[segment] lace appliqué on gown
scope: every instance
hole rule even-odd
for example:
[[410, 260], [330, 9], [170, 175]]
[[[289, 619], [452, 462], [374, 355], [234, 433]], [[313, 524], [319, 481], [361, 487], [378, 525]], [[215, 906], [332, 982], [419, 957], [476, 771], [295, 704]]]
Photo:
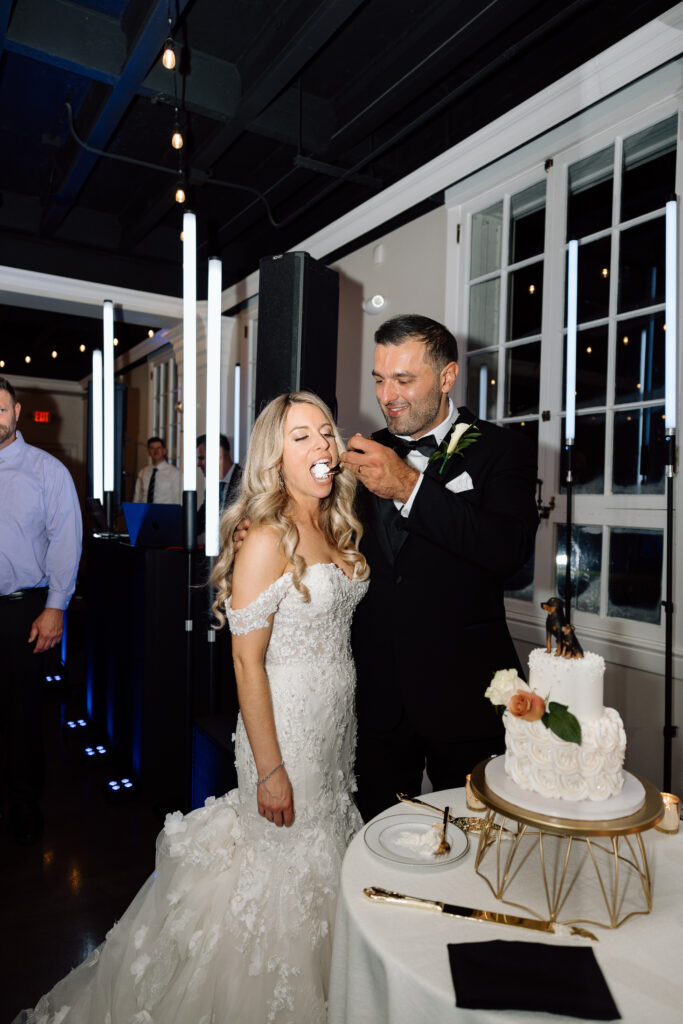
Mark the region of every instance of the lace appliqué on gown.
[[308, 566], [304, 577], [312, 599], [306, 603], [286, 573], [243, 610], [226, 609], [234, 634], [264, 627], [274, 614], [266, 661], [280, 746], [293, 787], [296, 817], [292, 828], [278, 828], [257, 815], [255, 766], [242, 721], [238, 719], [235, 743], [238, 789], [188, 814], [169, 814], [157, 842], [156, 869], [99, 949], [54, 988], [24, 1019], [32, 1024], [311, 1024], [324, 1024], [333, 924], [341, 863], [348, 841], [363, 824], [352, 800], [355, 741], [354, 689], [355, 671], [349, 647], [352, 612], [368, 587], [330, 563]]

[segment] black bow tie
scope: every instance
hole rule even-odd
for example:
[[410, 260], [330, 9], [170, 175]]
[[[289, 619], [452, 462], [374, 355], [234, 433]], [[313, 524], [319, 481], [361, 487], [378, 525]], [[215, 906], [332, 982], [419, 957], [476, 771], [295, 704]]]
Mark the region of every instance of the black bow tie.
[[438, 450], [439, 445], [434, 435], [431, 434], [414, 440], [409, 440], [399, 439], [407, 451], [416, 451], [426, 456], [429, 456]]

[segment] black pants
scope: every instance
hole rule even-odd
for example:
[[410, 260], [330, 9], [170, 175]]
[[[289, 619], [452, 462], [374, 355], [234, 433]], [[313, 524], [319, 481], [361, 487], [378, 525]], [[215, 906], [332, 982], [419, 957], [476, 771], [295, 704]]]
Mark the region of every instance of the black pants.
[[0, 674], [0, 690], [3, 712], [2, 738], [4, 751], [0, 768], [7, 781], [8, 800], [11, 806], [24, 802], [37, 802], [42, 792], [44, 777], [44, 760], [42, 740], [42, 700], [45, 674], [54, 661], [49, 653], [33, 654], [35, 643], [27, 643], [32, 623], [44, 609], [48, 589], [44, 588], [24, 594], [23, 599], [0, 602], [0, 652], [2, 656]]
[[356, 768], [358, 787], [357, 801], [362, 817], [367, 821], [396, 802], [396, 792], [403, 792], [413, 796], [419, 795], [425, 766], [434, 791], [464, 786], [466, 777], [480, 760], [504, 751], [504, 737], [498, 736], [449, 741], [434, 740], [422, 734], [412, 726], [405, 713], [398, 725], [389, 731], [380, 731], [359, 722]]

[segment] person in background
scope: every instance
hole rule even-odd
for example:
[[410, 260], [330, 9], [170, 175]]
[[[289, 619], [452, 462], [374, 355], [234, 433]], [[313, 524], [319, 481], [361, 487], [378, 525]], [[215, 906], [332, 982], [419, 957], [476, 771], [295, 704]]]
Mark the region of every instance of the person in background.
[[[221, 432], [219, 442], [219, 499], [221, 512], [237, 495], [242, 474], [242, 467], [232, 461], [230, 441]], [[206, 445], [206, 435], [202, 434], [197, 439], [197, 466], [205, 476]]]
[[148, 439], [147, 444], [148, 453], [151, 459], [151, 464], [144, 467], [138, 475], [136, 482], [133, 501], [139, 503], [174, 504], [182, 504], [182, 476], [178, 469], [167, 462], [167, 450], [164, 440], [156, 435]]
[[[222, 432], [219, 439], [219, 507], [221, 514], [229, 504], [237, 498], [242, 474], [242, 467], [232, 461], [230, 441]], [[205, 531], [205, 492], [204, 485], [206, 454], [206, 435], [202, 434], [197, 437], [197, 465], [203, 475], [198, 481], [198, 508], [197, 527], [198, 539], [202, 544]]]
[[3, 653], [0, 681], [3, 708], [5, 757], [1, 768], [7, 782], [11, 821], [16, 841], [24, 845], [39, 841], [43, 832], [43, 819], [39, 804], [45, 774], [42, 741], [42, 699], [44, 678], [48, 668], [46, 657], [62, 640], [64, 612], [74, 591], [81, 552], [82, 518], [74, 483], [66, 467], [50, 454], [26, 443], [16, 425], [21, 411], [13, 386], [7, 379], [0, 376], [0, 641]]

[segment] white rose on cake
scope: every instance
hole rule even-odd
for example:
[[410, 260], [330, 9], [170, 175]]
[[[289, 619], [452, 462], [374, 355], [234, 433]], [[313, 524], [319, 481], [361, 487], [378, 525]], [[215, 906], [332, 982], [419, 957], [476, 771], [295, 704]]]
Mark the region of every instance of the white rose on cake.
[[484, 695], [488, 699], [495, 705], [502, 705], [506, 707], [514, 693], [520, 689], [529, 690], [527, 685], [518, 674], [516, 669], [506, 669], [504, 670], [499, 670], [495, 673], [491, 682]]

